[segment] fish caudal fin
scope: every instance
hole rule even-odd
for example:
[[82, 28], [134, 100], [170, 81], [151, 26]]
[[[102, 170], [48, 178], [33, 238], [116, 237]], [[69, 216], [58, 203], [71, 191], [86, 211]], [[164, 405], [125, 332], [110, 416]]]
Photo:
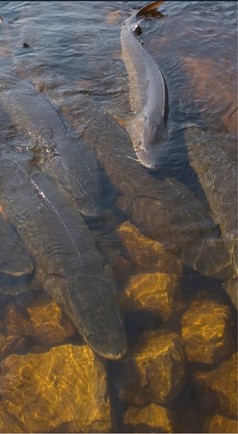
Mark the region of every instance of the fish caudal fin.
[[156, 1], [147, 5], [142, 8], [137, 12], [136, 17], [147, 16], [147, 15], [154, 16], [158, 16], [162, 17], [164, 16], [161, 12], [157, 10], [159, 6], [160, 6], [165, 2], [163, 1]]

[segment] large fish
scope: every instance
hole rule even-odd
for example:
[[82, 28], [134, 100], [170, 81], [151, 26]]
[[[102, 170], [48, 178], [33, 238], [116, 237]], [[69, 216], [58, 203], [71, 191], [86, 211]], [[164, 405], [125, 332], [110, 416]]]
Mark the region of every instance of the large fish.
[[15, 78], [8, 79], [2, 77], [0, 87], [0, 107], [9, 117], [9, 121], [10, 127], [16, 130], [17, 134], [25, 135], [27, 146], [24, 146], [24, 139], [19, 147], [20, 152], [32, 152], [33, 165], [37, 165], [42, 171], [53, 178], [61, 190], [66, 194], [68, 198], [82, 214], [92, 216], [100, 212], [101, 188], [100, 171], [96, 159], [84, 143], [75, 136], [67, 129], [63, 121], [53, 106], [40, 94], [36, 90], [29, 82]]
[[134, 222], [144, 234], [164, 244], [165, 248], [179, 256], [189, 266], [207, 276], [223, 280], [235, 275], [234, 267], [229, 253], [226, 249], [223, 242], [219, 237], [219, 231], [217, 225], [213, 220], [208, 208], [197, 199], [183, 184], [172, 178], [165, 178], [161, 180], [155, 180], [134, 158], [134, 152], [130, 147], [124, 132], [112, 119], [109, 115], [100, 112], [92, 105], [88, 107], [95, 121], [85, 130], [83, 138], [97, 155], [109, 178], [118, 193], [117, 204]]
[[[225, 134], [211, 128], [203, 129], [194, 127], [186, 130], [185, 135], [191, 164], [198, 176], [202, 187], [212, 210], [214, 219], [219, 225], [221, 229], [224, 244], [231, 255], [234, 267], [238, 271], [237, 263], [238, 245], [237, 195], [237, 165], [233, 158], [236, 148], [236, 143], [232, 144], [231, 137], [227, 138]], [[238, 308], [238, 296], [237, 279], [229, 279], [224, 285], [225, 288], [232, 300], [234, 305]]]
[[10, 222], [15, 226], [22, 239], [36, 263], [36, 277], [42, 286], [62, 307], [75, 324], [82, 336], [92, 349], [103, 357], [113, 359], [121, 358], [126, 353], [126, 340], [124, 328], [120, 316], [114, 278], [111, 270], [97, 249], [94, 241], [89, 230], [80, 214], [72, 207], [58, 190], [52, 181], [39, 171], [29, 175], [27, 165], [25, 170], [23, 163], [19, 164], [9, 159], [0, 159], [0, 195], [1, 205]]
[[7, 219], [7, 217], [4, 212], [4, 210], [0, 205], [0, 239], [1, 243], [0, 254], [0, 272], [12, 276], [19, 277], [24, 275], [28, 275], [32, 274], [34, 269], [34, 265], [32, 260], [23, 243], [18, 234]]
[[148, 53], [140, 42], [136, 37], [139, 27], [139, 22], [143, 20], [143, 17], [149, 14], [159, 6], [162, 2], [153, 2], [128, 18], [122, 26], [121, 33], [121, 40], [122, 58], [128, 73], [131, 114], [125, 122], [125, 126], [130, 137], [136, 154], [141, 164], [150, 169], [155, 169], [158, 164], [160, 149], [166, 142], [167, 135], [166, 122], [166, 112], [168, 104], [165, 81], [161, 71], [159, 67]]

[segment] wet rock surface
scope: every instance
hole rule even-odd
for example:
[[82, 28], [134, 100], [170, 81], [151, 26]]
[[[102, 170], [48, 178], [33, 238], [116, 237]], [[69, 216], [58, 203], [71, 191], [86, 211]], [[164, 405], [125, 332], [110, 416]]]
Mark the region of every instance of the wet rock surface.
[[238, 424], [237, 420], [231, 419], [228, 418], [218, 414], [217, 414], [209, 418], [209, 419], [205, 424], [204, 428], [204, 432], [215, 433], [237, 433], [238, 431]]
[[133, 405], [142, 405], [153, 402], [160, 404], [167, 403], [181, 391], [185, 382], [186, 378], [185, 358], [182, 341], [178, 335], [166, 330], [159, 332], [155, 331], [142, 334], [134, 347], [120, 363], [121, 377], [119, 388], [119, 396], [121, 400]]
[[76, 328], [74, 325], [62, 311], [57, 304], [46, 296], [41, 299], [43, 300], [36, 300], [24, 307], [21, 307], [13, 303], [9, 303], [6, 308], [6, 312], [2, 321], [2, 325], [7, 335], [7, 336], [30, 337], [38, 341], [43, 345], [50, 345], [57, 344], [64, 341], [68, 337], [72, 336], [76, 332]]
[[1, 402], [0, 407], [0, 432], [3, 433], [11, 433], [9, 432], [16, 433], [22, 433], [24, 429], [24, 428], [13, 416], [8, 413], [5, 406]]
[[124, 290], [120, 292], [120, 301], [123, 313], [146, 311], [159, 316], [164, 321], [168, 320], [176, 308], [176, 299], [178, 295], [182, 273], [182, 269], [181, 262], [173, 255], [165, 252], [162, 244], [152, 240], [145, 236], [130, 222], [126, 221], [119, 226], [118, 233], [122, 241], [126, 255], [134, 268], [134, 273], [128, 276], [127, 280], [124, 285]]
[[235, 350], [235, 343], [232, 334], [232, 314], [230, 309], [228, 306], [220, 304], [212, 300], [201, 298], [192, 302], [188, 310], [182, 315], [182, 337], [185, 347], [186, 356], [189, 361], [212, 364], [217, 362], [226, 356], [230, 355]]
[[141, 408], [136, 406], [130, 406], [127, 410], [124, 415], [123, 422], [125, 429], [129, 432], [174, 432], [173, 416], [171, 411], [170, 411], [165, 407], [157, 405], [152, 403], [148, 405]]
[[179, 282], [176, 274], [154, 273], [150, 273], [146, 274], [139, 274], [130, 277], [129, 281], [124, 291], [121, 292], [121, 302], [122, 312], [135, 311], [133, 312], [146, 310], [158, 315], [165, 321], [169, 319], [175, 309], [176, 301], [176, 293], [179, 286]]
[[[23, 428], [22, 432], [42, 432], [57, 431], [61, 432], [63, 427], [69, 432], [108, 432], [111, 428], [109, 401], [107, 397], [106, 372], [104, 362], [100, 359], [85, 345], [80, 347], [69, 345], [54, 347], [49, 352], [42, 354], [30, 354], [23, 356], [10, 356], [1, 363], [1, 370], [0, 393], [2, 397], [2, 403], [13, 419]], [[10, 429], [3, 426], [3, 432]]]
[[62, 342], [68, 337], [73, 335], [77, 331], [75, 326], [62, 311], [58, 305], [55, 302], [51, 301], [50, 302], [38, 305], [32, 305], [26, 308], [29, 315], [34, 326], [34, 337], [40, 342], [45, 345], [50, 344], [54, 344]]
[[13, 303], [9, 303], [6, 309], [6, 313], [4, 318], [4, 322], [6, 329], [6, 331], [8, 335], [19, 336], [33, 336], [34, 334], [34, 326], [29, 316], [26, 311], [21, 310], [16, 307]]
[[230, 358], [222, 363], [215, 369], [208, 372], [204, 371], [199, 371], [194, 374], [194, 381], [201, 399], [212, 403], [213, 407], [217, 405], [217, 410], [219, 410], [227, 416], [233, 418], [237, 418], [237, 353], [234, 353]]
[[178, 277], [178, 281], [181, 277], [182, 271], [181, 261], [171, 254], [165, 252], [163, 245], [145, 236], [132, 224], [128, 220], [118, 227], [118, 233], [125, 247], [126, 252], [130, 260], [139, 270], [148, 272], [150, 270], [170, 274], [176, 274]]

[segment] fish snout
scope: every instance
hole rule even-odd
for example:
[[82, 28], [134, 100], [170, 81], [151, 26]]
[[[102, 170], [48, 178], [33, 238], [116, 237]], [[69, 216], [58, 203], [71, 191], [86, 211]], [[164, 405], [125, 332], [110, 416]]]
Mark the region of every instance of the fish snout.
[[154, 171], [158, 170], [159, 166], [158, 155], [154, 155], [154, 154], [155, 153], [150, 150], [146, 151], [141, 149], [136, 151], [136, 154], [139, 161], [144, 167], [152, 171]]
[[93, 350], [99, 355], [104, 358], [112, 360], [116, 360], [120, 359], [124, 357], [127, 351], [127, 342], [126, 335], [124, 327], [124, 324], [122, 320], [120, 320], [120, 324], [117, 330], [107, 330], [107, 332], [99, 335], [98, 333], [86, 332], [84, 335], [84, 339]]

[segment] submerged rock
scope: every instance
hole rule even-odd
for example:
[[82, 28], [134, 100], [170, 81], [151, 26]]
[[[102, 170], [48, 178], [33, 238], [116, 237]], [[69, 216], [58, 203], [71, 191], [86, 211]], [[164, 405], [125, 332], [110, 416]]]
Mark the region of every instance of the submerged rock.
[[51, 301], [46, 304], [34, 305], [27, 307], [27, 311], [29, 314], [32, 322], [34, 326], [34, 337], [38, 340], [44, 345], [54, 344], [62, 342], [66, 338], [73, 335], [76, 331], [76, 327], [64, 314], [58, 305], [53, 301]]
[[68, 345], [52, 348], [49, 352], [41, 354], [30, 354], [22, 356], [13, 355], [5, 359], [1, 364], [1, 370], [0, 393], [2, 397], [2, 403], [17, 422], [25, 427], [25, 432], [50, 432], [54, 431], [77, 432], [108, 432], [111, 428], [109, 401], [107, 397], [106, 372], [104, 362], [96, 356], [89, 347], [85, 345], [80, 347]]
[[235, 343], [231, 333], [232, 317], [231, 311], [229, 307], [207, 299], [200, 299], [192, 302], [192, 303], [188, 310], [182, 315], [182, 338], [184, 342], [186, 355], [189, 361], [211, 364], [219, 361], [224, 357], [229, 355], [234, 351]]
[[15, 420], [14, 416], [10, 415], [6, 410], [6, 409], [2, 403], [0, 405], [0, 432], [3, 433], [22, 433], [24, 428], [17, 420]]
[[26, 310], [18, 310], [14, 304], [9, 303], [6, 309], [6, 312], [3, 323], [5, 327], [7, 334], [11, 336], [16, 336], [20, 337], [27, 336], [34, 338], [44, 345], [50, 345], [62, 342], [68, 337], [73, 335], [76, 331], [75, 325], [66, 316], [54, 301], [47, 299], [45, 302], [40, 301], [40, 302], [27, 306]]
[[123, 292], [121, 292], [121, 307], [123, 312], [134, 311], [134, 312], [144, 310], [149, 311], [160, 316], [165, 321], [169, 319], [175, 309], [176, 298], [176, 293], [180, 282], [177, 275], [175, 273], [171, 274], [159, 273], [149, 273], [147, 274], [140, 274], [130, 277], [128, 284]]
[[206, 421], [204, 429], [204, 432], [213, 433], [237, 433], [238, 431], [238, 421], [233, 419], [230, 419], [221, 415], [217, 414], [216, 414], [210, 418]]
[[152, 403], [142, 408], [135, 406], [130, 406], [125, 413], [123, 419], [123, 423], [126, 429], [130, 432], [174, 432], [173, 425], [173, 420], [171, 411], [164, 407]]
[[175, 298], [180, 284], [182, 272], [181, 260], [176, 259], [174, 255], [165, 252], [162, 244], [152, 240], [143, 235], [135, 226], [128, 221], [120, 225], [118, 232], [125, 248], [125, 252], [127, 256], [139, 273], [130, 276], [124, 290], [120, 295], [122, 310], [127, 313], [131, 311], [136, 312], [145, 310], [160, 316], [164, 321], [168, 320], [172, 313], [175, 307]]
[[5, 336], [1, 334], [0, 335], [0, 360], [1, 360], [13, 353], [16, 354], [20, 353], [24, 353], [29, 349], [28, 340], [27, 338], [19, 336]]
[[185, 358], [182, 341], [178, 335], [167, 330], [148, 332], [140, 336], [135, 346], [122, 361], [118, 363], [121, 369], [121, 379], [119, 387], [119, 397], [130, 404], [135, 405], [143, 405], [152, 402], [162, 404], [169, 402], [174, 397], [182, 390], [186, 378], [185, 365]]
[[131, 262], [139, 269], [147, 272], [150, 270], [170, 274], [176, 274], [180, 279], [182, 271], [181, 261], [171, 254], [166, 252], [162, 244], [145, 236], [133, 225], [128, 221], [121, 224], [118, 230], [119, 235], [122, 240], [126, 250], [126, 252]]
[[204, 400], [204, 396], [210, 397], [210, 401], [214, 400], [213, 395], [218, 400], [220, 409], [224, 414], [232, 418], [237, 418], [237, 353], [234, 353], [230, 358], [230, 359], [222, 363], [218, 368], [213, 370], [209, 372], [200, 371], [195, 373], [194, 380], [198, 390], [201, 395], [201, 400]]
[[17, 310], [16, 306], [12, 303], [8, 303], [6, 310], [6, 313], [4, 318], [4, 322], [6, 329], [6, 331], [8, 335], [19, 336], [34, 336], [34, 326], [32, 321], [27, 313], [21, 310]]

